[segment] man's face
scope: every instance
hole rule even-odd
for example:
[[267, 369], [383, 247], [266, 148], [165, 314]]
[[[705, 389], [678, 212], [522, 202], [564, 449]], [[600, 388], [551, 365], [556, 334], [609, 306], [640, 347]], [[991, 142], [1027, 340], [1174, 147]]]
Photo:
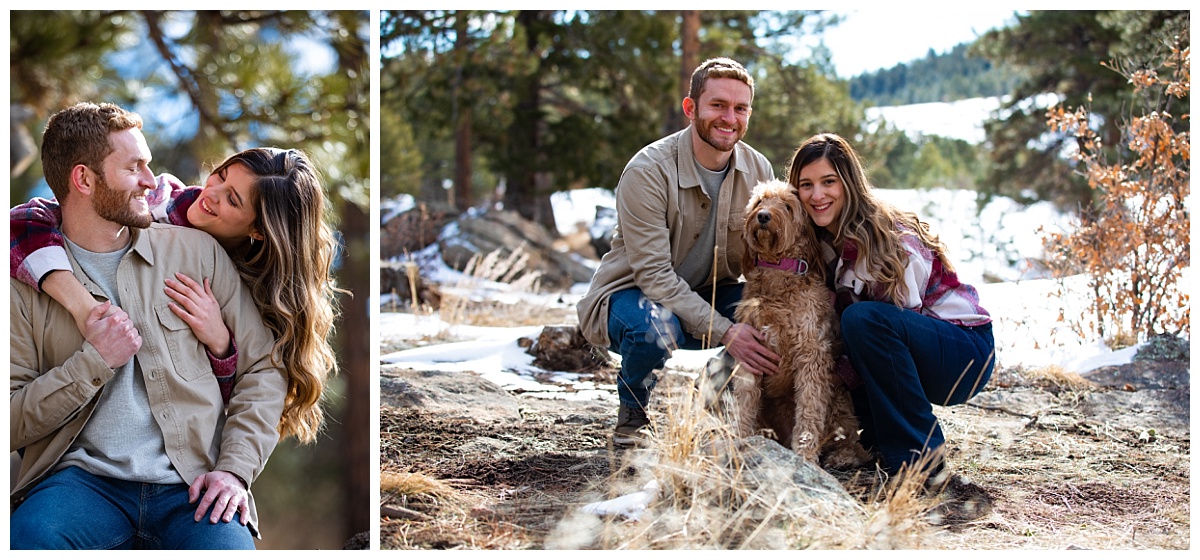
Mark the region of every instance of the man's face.
[[93, 209], [102, 218], [127, 227], [148, 228], [152, 220], [146, 199], [146, 193], [155, 187], [155, 178], [148, 165], [151, 160], [150, 150], [140, 129], [132, 128], [110, 133], [109, 140], [114, 150], [103, 162], [101, 172], [96, 174], [96, 183], [93, 199]]
[[752, 93], [749, 86], [740, 80], [729, 78], [711, 78], [706, 82], [704, 90], [688, 115], [701, 139], [718, 151], [725, 152], [731, 151], [737, 143], [746, 133], [751, 112]]

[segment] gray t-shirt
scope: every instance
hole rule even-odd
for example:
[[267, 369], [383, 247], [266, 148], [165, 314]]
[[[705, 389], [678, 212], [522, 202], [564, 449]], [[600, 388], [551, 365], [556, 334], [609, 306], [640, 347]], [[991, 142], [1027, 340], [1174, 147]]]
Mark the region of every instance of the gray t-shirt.
[[710, 210], [705, 219], [705, 224], [697, 240], [675, 272], [686, 281], [693, 290], [703, 287], [710, 284], [714, 259], [714, 247], [716, 240], [717, 203], [721, 187], [729, 171], [729, 165], [719, 171], [708, 170], [693, 158], [701, 183], [701, 187], [710, 199]]
[[[92, 474], [128, 481], [163, 484], [173, 484], [185, 482], [174, 468], [166, 453], [162, 431], [153, 417], [140, 367], [136, 358], [113, 370], [115, 375], [105, 384], [93, 413], [81, 433], [60, 461], [56, 471], [74, 465]], [[117, 276], [118, 266], [130, 247], [109, 253], [90, 252], [67, 240], [66, 245], [85, 274], [95, 282], [114, 305], [120, 306]]]

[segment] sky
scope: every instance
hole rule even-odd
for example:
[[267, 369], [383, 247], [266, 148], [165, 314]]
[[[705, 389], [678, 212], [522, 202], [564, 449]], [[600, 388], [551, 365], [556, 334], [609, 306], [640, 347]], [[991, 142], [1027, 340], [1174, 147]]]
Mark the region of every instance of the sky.
[[832, 55], [832, 61], [839, 77], [846, 78], [922, 58], [932, 49], [939, 54], [946, 52], [960, 43], [971, 42], [990, 29], [1002, 27], [1015, 22], [1014, 11], [1010, 9], [976, 10], [941, 9], [937, 10], [907, 10], [865, 9], [856, 11], [841, 12], [845, 17], [843, 22], [825, 31], [822, 39]]

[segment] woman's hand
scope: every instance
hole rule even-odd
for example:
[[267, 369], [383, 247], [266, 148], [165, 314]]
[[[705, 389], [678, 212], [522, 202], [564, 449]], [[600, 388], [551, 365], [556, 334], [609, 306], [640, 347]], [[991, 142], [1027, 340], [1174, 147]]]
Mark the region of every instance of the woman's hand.
[[175, 302], [169, 303], [170, 309], [189, 325], [195, 335], [215, 358], [228, 358], [231, 348], [229, 331], [223, 321], [219, 305], [212, 293], [209, 279], [205, 278], [203, 287], [183, 273], [175, 273], [177, 280], [167, 279], [164, 291]]

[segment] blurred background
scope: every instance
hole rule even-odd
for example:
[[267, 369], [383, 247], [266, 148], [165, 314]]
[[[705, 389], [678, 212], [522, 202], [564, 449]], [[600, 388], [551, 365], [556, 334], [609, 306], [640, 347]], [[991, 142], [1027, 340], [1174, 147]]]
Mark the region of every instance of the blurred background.
[[[965, 17], [976, 10], [914, 9], [850, 11], [657, 10], [653, 11], [497, 10], [382, 11], [381, 16], [380, 194], [384, 201], [406, 195], [424, 204], [460, 212], [495, 201], [554, 231], [574, 224], [556, 224], [549, 200], [553, 193], [583, 188], [613, 188], [627, 161], [643, 146], [688, 125], [679, 107], [694, 68], [709, 57], [728, 56], [744, 64], [756, 80], [754, 111], [745, 141], [768, 157], [780, 177], [798, 144], [813, 134], [827, 130], [849, 138], [863, 157], [874, 185], [881, 188], [957, 188], [978, 191], [982, 202], [1000, 194], [1024, 203], [1051, 201], [1070, 212], [1091, 203], [1096, 195], [1065, 153], [1076, 143], [1073, 135], [1051, 132], [1045, 121], [1047, 106], [1088, 107], [1099, 123], [1117, 124], [1130, 115], [1136, 96], [1112, 61], [1125, 69], [1154, 68], [1177, 36], [1189, 46], [1189, 11], [984, 11], [985, 19]], [[900, 107], [983, 99], [991, 109], [977, 135], [930, 134], [898, 127]], [[1116, 131], [1106, 131], [1105, 153], [1115, 156], [1122, 146]], [[989, 26], [963, 27], [976, 20]]]
[[369, 137], [370, 85], [369, 72], [370, 20], [368, 11], [11, 11], [10, 20], [11, 206], [35, 196], [52, 196], [42, 177], [38, 147], [47, 116], [77, 101], [112, 102], [142, 115], [156, 173], [172, 173], [189, 185], [202, 184], [212, 168], [237, 151], [261, 145], [303, 149], [324, 173], [331, 222], [343, 246], [335, 265], [338, 285], [352, 293], [342, 298], [334, 344], [341, 368], [326, 394], [327, 425], [316, 443], [301, 446], [292, 438], [280, 443], [254, 488], [264, 539], [256, 544], [265, 549], [341, 549], [350, 537], [371, 529], [370, 330], [367, 312], [369, 284]]

